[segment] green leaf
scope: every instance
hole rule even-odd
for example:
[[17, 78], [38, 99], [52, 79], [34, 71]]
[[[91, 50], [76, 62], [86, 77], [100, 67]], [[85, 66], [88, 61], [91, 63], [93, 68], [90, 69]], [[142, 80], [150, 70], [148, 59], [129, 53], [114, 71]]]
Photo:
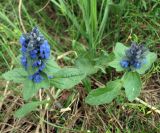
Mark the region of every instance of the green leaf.
[[45, 63], [46, 66], [44, 70], [42, 71], [49, 75], [53, 75], [55, 73], [60, 70], [60, 68], [57, 63], [52, 56], [51, 58], [50, 56], [50, 60], [49, 58]]
[[114, 50], [115, 58], [112, 62], [109, 63], [109, 67], [110, 66], [116, 69], [116, 71], [122, 71], [125, 69], [121, 67], [120, 62], [123, 58], [125, 56], [125, 52], [128, 48], [121, 43], [117, 42], [119, 43], [116, 43], [116, 46]]
[[109, 63], [109, 67], [110, 66], [116, 69], [117, 72], [122, 71], [125, 69], [121, 67], [120, 62], [122, 60], [118, 59], [114, 59], [113, 61]]
[[24, 81], [24, 79], [25, 81], [28, 75], [26, 71], [24, 70], [26, 69], [20, 68], [16, 68], [14, 69], [9, 71], [3, 74], [3, 77], [7, 80], [11, 80], [16, 83], [23, 83]]
[[129, 101], [133, 101], [134, 99], [140, 95], [140, 93], [142, 85], [141, 81], [140, 76], [137, 72], [128, 72], [124, 74], [123, 79], [123, 87], [125, 88], [125, 92], [127, 97]]
[[36, 110], [36, 108], [40, 105], [47, 103], [46, 99], [45, 101], [41, 101], [31, 102], [24, 105], [19, 109], [15, 112], [15, 117], [20, 118], [21, 118], [25, 116], [32, 111]]
[[110, 103], [113, 99], [119, 95], [122, 85], [121, 80], [116, 80], [114, 81], [110, 81], [107, 85], [107, 86], [103, 88], [99, 88], [95, 90], [92, 90], [87, 97], [86, 96], [85, 102], [91, 105], [102, 105], [100, 104]]
[[38, 91], [38, 90], [44, 88], [42, 89], [46, 89], [50, 87], [50, 83], [47, 77], [43, 76], [45, 78], [42, 82], [38, 83], [34, 83], [34, 82], [28, 79], [24, 81], [24, 87], [22, 91], [24, 100], [27, 100], [34, 96]]
[[58, 72], [54, 74], [54, 78], [52, 79], [51, 80], [51, 85], [52, 85], [60, 89], [67, 89], [71, 88], [79, 83], [81, 80], [85, 78], [85, 74], [80, 70], [76, 68], [64, 68], [58, 71]]
[[128, 48], [124, 45], [121, 43], [117, 42], [114, 50], [114, 55], [115, 53], [116, 58], [121, 58], [125, 56], [125, 52]]
[[98, 70], [99, 69], [95, 67], [94, 61], [93, 61], [90, 59], [86, 57], [81, 57], [76, 60], [76, 64], [77, 68], [84, 72], [84, 74], [85, 72], [87, 76], [88, 75], [96, 73]]
[[149, 52], [146, 57], [146, 64], [144, 64], [141, 68], [136, 70], [139, 74], [144, 74], [151, 66], [155, 61], [157, 59], [157, 55], [155, 53], [151, 52]]

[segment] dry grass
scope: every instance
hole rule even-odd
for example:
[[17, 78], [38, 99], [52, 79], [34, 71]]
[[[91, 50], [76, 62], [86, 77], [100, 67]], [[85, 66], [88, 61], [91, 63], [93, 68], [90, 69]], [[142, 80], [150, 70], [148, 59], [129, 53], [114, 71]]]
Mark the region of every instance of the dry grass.
[[[75, 93], [74, 98], [69, 106], [71, 109], [71, 111], [61, 112], [58, 108], [54, 106], [49, 110], [44, 108], [44, 107], [40, 110], [29, 114], [29, 115], [22, 119], [16, 119], [13, 115], [15, 110], [16, 110], [25, 103], [23, 100], [16, 92], [11, 90], [12, 86], [15, 86], [15, 84], [10, 83], [6, 92], [3, 100], [1, 100], [0, 117], [0, 133], [9, 133], [13, 132], [20, 133], [49, 133], [53, 132], [64, 133], [73, 133], [77, 132], [86, 133], [88, 129], [96, 133], [105, 133], [107, 129], [114, 133], [118, 131], [122, 132], [133, 131], [140, 132], [142, 131], [150, 133], [151, 131], [155, 132], [159, 132], [160, 130], [158, 127], [160, 118], [158, 114], [146, 107], [138, 103], [132, 102], [134, 103], [129, 103], [121, 97], [122, 101], [114, 101], [110, 104], [97, 107], [92, 107], [85, 104], [83, 100], [86, 94], [82, 85], [77, 86], [77, 90]], [[159, 95], [160, 91], [160, 86], [158, 78], [159, 78], [159, 74], [154, 74], [152, 78], [148, 82], [148, 83], [142, 93], [141, 97], [148, 103], [155, 106], [159, 104], [160, 99]], [[62, 105], [65, 109], [65, 105], [67, 98], [71, 95], [72, 91], [64, 91], [58, 100]], [[1, 84], [5, 87], [6, 82], [2, 81]], [[3, 95], [5, 91], [0, 91], [0, 94]], [[21, 85], [17, 89], [21, 90]], [[41, 98], [45, 98], [43, 94]]]

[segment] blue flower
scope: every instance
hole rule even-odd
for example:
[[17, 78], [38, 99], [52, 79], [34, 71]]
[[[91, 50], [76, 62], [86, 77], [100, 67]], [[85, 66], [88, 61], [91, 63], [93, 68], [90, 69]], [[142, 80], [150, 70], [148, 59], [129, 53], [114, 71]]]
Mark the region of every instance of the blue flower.
[[[28, 71], [28, 70], [33, 69], [32, 71], [34, 72], [33, 74], [29, 76], [29, 79], [36, 83], [38, 83], [42, 81], [44, 79], [42, 75], [43, 71], [45, 68], [45, 60], [49, 58], [50, 56], [50, 45], [49, 45], [47, 40], [45, 40], [44, 36], [40, 33], [37, 27], [35, 27], [30, 33], [24, 34], [20, 37], [20, 42], [22, 47], [21, 48], [22, 57], [21, 58], [21, 63], [24, 68]], [[31, 68], [27, 69], [27, 67], [29, 67], [32, 66]]]
[[39, 68], [39, 71], [41, 71], [45, 68], [45, 64], [43, 62]]
[[27, 67], [27, 58], [24, 56], [22, 56], [21, 59], [21, 63], [26, 69]]
[[42, 63], [42, 61], [40, 60], [36, 60], [33, 64], [32, 66], [35, 67], [37, 67], [41, 65]]
[[26, 54], [25, 53], [27, 50], [27, 48], [23, 46], [22, 46], [21, 50], [22, 54]]
[[134, 68], [139, 69], [141, 68], [141, 63], [140, 62], [136, 62], [133, 64]]
[[35, 49], [33, 50], [31, 50], [30, 53], [30, 57], [33, 59], [35, 59], [37, 56], [38, 51]]
[[120, 64], [123, 68], [127, 68], [129, 65], [129, 61], [127, 60], [122, 60], [120, 63]]
[[38, 70], [41, 71], [45, 68], [45, 64], [40, 60], [36, 61], [35, 61], [32, 66], [32, 67], [36, 68], [34, 67], [38, 67]]
[[33, 74], [34, 75], [29, 76], [29, 79], [34, 81], [35, 83], [39, 83], [43, 80], [45, 79], [39, 74], [41, 73], [37, 72]]
[[25, 54], [26, 50], [27, 52], [27, 48], [26, 44], [27, 46], [26, 42], [26, 38], [22, 35], [20, 38], [20, 40], [19, 40], [21, 45], [22, 45], [21, 51], [23, 55], [24, 54]]
[[40, 56], [44, 59], [48, 59], [50, 55], [50, 47], [47, 41], [43, 41], [45, 42], [40, 46]]

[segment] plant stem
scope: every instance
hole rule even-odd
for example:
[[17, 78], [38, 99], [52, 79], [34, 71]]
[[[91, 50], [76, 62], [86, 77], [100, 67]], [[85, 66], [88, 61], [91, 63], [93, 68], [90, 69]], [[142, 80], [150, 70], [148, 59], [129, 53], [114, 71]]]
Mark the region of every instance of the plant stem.
[[55, 99], [51, 93], [47, 88], [45, 91], [50, 98], [52, 104], [53, 103], [55, 102]]

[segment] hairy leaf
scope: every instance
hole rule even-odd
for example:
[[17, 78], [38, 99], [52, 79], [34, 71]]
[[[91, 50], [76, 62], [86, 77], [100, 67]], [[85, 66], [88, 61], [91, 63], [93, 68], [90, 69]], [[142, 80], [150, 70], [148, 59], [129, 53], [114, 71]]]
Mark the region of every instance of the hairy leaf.
[[24, 87], [22, 91], [24, 100], [27, 100], [34, 96], [38, 91], [38, 90], [44, 88], [42, 89], [46, 89], [50, 87], [50, 83], [47, 77], [43, 76], [45, 78], [42, 82], [38, 83], [34, 83], [34, 82], [28, 79], [24, 81]]
[[99, 105], [107, 103], [109, 103], [116, 97], [117, 97], [120, 92], [122, 85], [121, 80], [117, 80], [113, 81], [110, 81], [105, 87], [96, 89], [97, 90], [92, 90], [87, 97], [86, 96], [85, 102], [91, 105]]
[[116, 42], [116, 46], [114, 50], [115, 58], [114, 60], [109, 63], [109, 67], [110, 66], [116, 69], [116, 71], [122, 71], [125, 69], [121, 67], [120, 62], [123, 58], [125, 56], [125, 52], [127, 49], [127, 47], [123, 45], [123, 44], [118, 42], [117, 44]]
[[31, 102], [24, 105], [19, 109], [15, 112], [15, 117], [20, 118], [24, 117], [25, 116], [32, 111], [36, 110], [37, 107], [42, 104], [46, 103], [48, 101], [37, 101], [35, 102]]
[[125, 69], [121, 67], [120, 63], [120, 59], [114, 59], [113, 61], [109, 63], [109, 67], [110, 66], [116, 69], [117, 72], [122, 71]]
[[24, 81], [24, 79], [25, 81], [28, 75], [26, 71], [24, 70], [26, 69], [20, 68], [16, 68], [14, 69], [9, 71], [3, 74], [3, 77], [7, 80], [11, 80], [16, 83], [23, 83]]
[[81, 80], [85, 78], [85, 74], [83, 72], [76, 68], [64, 68], [58, 71], [58, 72], [54, 74], [54, 78], [52, 79], [51, 80], [51, 85], [52, 85], [60, 89], [69, 89], [78, 84]]
[[118, 42], [118, 44], [117, 42], [114, 50], [114, 53], [116, 57], [117, 58], [121, 58], [125, 56], [125, 52], [128, 48], [124, 45], [123, 44]]
[[141, 68], [136, 70], [139, 74], [144, 74], [151, 66], [155, 61], [157, 59], [157, 55], [155, 53], [151, 52], [149, 52], [146, 57], [146, 63], [144, 65], [143, 64]]
[[46, 66], [44, 70], [42, 71], [49, 75], [52, 75], [56, 72], [60, 70], [60, 68], [56, 62], [53, 57], [50, 57], [50, 59], [48, 59], [45, 63]]
[[76, 62], [76, 64], [77, 68], [84, 72], [84, 74], [85, 72], [87, 76], [88, 75], [93, 74], [97, 72], [98, 68], [95, 67], [94, 61], [93, 61], [90, 59], [86, 57], [80, 57], [82, 58], [78, 58]]
[[129, 101], [133, 101], [134, 99], [140, 95], [140, 93], [142, 85], [141, 81], [140, 76], [137, 72], [127, 72], [123, 77], [123, 87], [125, 88], [125, 92], [127, 97]]

